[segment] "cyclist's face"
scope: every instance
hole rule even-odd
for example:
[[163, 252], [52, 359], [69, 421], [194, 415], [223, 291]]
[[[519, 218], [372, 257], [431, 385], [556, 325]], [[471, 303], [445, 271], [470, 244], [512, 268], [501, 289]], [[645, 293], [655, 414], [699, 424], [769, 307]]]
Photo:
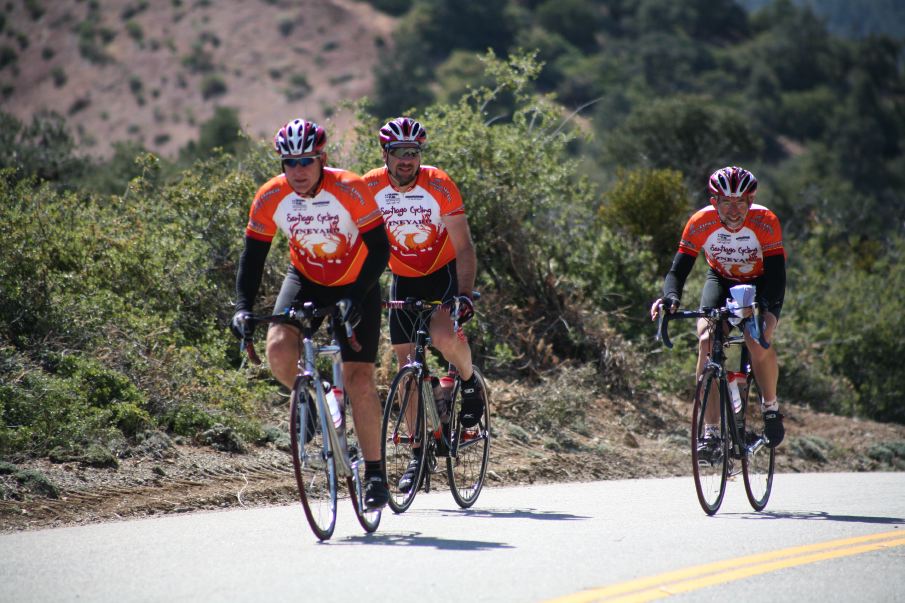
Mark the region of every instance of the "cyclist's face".
[[732, 229], [740, 228], [743, 224], [751, 204], [754, 201], [752, 196], [737, 198], [719, 196], [711, 198], [715, 203], [717, 210], [722, 221], [726, 226]]
[[401, 146], [384, 150], [384, 159], [387, 166], [390, 177], [394, 185], [403, 187], [412, 183], [417, 175], [421, 160], [421, 151], [419, 146]]
[[304, 156], [301, 162], [291, 161], [282, 161], [283, 169], [286, 176], [287, 180], [294, 191], [300, 195], [309, 196], [314, 193], [320, 179], [323, 166], [326, 160], [325, 154], [321, 154], [314, 156], [308, 156], [315, 159], [307, 165], [301, 165], [306, 162]]

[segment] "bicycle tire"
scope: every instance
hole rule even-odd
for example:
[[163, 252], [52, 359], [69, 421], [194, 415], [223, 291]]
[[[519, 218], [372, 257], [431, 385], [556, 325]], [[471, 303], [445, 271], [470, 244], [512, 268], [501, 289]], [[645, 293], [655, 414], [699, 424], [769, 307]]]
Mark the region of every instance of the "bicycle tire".
[[476, 502], [484, 484], [489, 463], [490, 443], [490, 394], [486, 383], [479, 370], [475, 368], [474, 373], [480, 384], [484, 397], [484, 415], [475, 427], [467, 429], [462, 427], [458, 420], [458, 409], [461, 404], [461, 387], [457, 385], [455, 389], [450, 421], [454, 442], [452, 448], [455, 452], [455, 456], [451, 453], [447, 458], [447, 478], [453, 498], [461, 508], [469, 508]]
[[[312, 393], [310, 380], [306, 378], [298, 378], [292, 390], [290, 414], [290, 438], [294, 469], [300, 500], [310, 527], [319, 540], [327, 540], [332, 536], [336, 523], [338, 497], [337, 486], [337, 477], [334, 454], [329, 440], [324, 433], [324, 418], [319, 412], [314, 412], [313, 429], [304, 429], [302, 425], [309, 425], [308, 415], [315, 406], [315, 399]], [[310, 440], [303, 432], [303, 428], [310, 436]]]
[[747, 387], [742, 397], [744, 423], [743, 424], [744, 443], [746, 451], [742, 459], [742, 469], [746, 493], [749, 503], [755, 511], [762, 511], [766, 506], [771, 493], [775, 466], [775, 449], [766, 445], [763, 438], [764, 428], [762, 405], [762, 395], [753, 373], [749, 373], [746, 383]]
[[[403, 513], [410, 507], [421, 485], [426, 466], [427, 441], [426, 436], [426, 421], [420, 371], [414, 366], [404, 366], [397, 374], [390, 387], [385, 405], [381, 429], [381, 453], [387, 486], [390, 492], [389, 506], [394, 513]], [[417, 474], [412, 486], [407, 490], [400, 489], [399, 483], [410, 462], [417, 454], [420, 461]]]
[[[724, 381], [720, 379], [715, 369], [707, 369], [700, 377], [696, 386], [692, 416], [691, 444], [693, 472], [696, 491], [699, 502], [706, 514], [713, 515], [719, 509], [725, 494], [729, 470], [729, 436], [726, 417], [724, 411], [728, 395]], [[710, 402], [710, 391], [715, 385], [718, 389], [717, 402], [720, 406], [720, 418], [718, 426], [719, 447], [710, 458], [705, 458], [699, 450], [704, 440], [704, 419], [707, 406]]]
[[352, 421], [350, 399], [346, 396], [344, 406], [344, 421], [347, 449], [352, 475], [347, 478], [347, 486], [357, 519], [362, 528], [368, 533], [372, 533], [377, 530], [381, 517], [381, 510], [368, 510], [364, 502], [365, 489], [364, 484], [365, 467], [363, 454]]

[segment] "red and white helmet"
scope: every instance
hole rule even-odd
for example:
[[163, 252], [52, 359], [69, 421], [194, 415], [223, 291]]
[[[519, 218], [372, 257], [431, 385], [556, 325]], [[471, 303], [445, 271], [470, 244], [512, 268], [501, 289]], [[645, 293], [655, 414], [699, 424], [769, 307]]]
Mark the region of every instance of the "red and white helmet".
[[713, 196], [732, 197], [745, 197], [755, 195], [757, 188], [757, 180], [752, 173], [742, 168], [734, 166], [727, 166], [716, 171], [712, 174], [709, 180], [709, 191]]
[[277, 152], [284, 158], [314, 153], [320, 153], [326, 145], [326, 134], [324, 129], [314, 122], [301, 119], [295, 119], [282, 126], [277, 132], [274, 138], [274, 146]]
[[420, 123], [409, 117], [398, 117], [385, 124], [379, 131], [379, 136], [381, 147], [384, 148], [404, 143], [415, 144], [421, 146], [426, 142], [427, 136], [426, 131]]

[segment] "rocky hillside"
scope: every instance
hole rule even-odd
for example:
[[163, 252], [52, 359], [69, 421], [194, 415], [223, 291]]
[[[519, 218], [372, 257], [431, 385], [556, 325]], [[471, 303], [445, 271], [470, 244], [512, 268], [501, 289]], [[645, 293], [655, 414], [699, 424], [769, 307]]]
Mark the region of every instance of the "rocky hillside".
[[380, 48], [390, 42], [394, 21], [365, 3], [348, 0], [181, 0], [150, 2], [146, 0], [60, 0], [11, 0], [5, 4], [0, 37], [0, 91], [4, 109], [29, 124], [32, 114], [49, 109], [65, 116], [83, 150], [97, 156], [108, 156], [114, 141], [131, 140], [168, 157], [198, 135], [198, 126], [212, 116], [216, 106], [235, 107], [246, 132], [255, 137], [269, 137], [280, 123], [299, 115], [342, 130], [352, 116], [335, 111], [341, 100], [356, 100], [373, 89], [373, 68]]

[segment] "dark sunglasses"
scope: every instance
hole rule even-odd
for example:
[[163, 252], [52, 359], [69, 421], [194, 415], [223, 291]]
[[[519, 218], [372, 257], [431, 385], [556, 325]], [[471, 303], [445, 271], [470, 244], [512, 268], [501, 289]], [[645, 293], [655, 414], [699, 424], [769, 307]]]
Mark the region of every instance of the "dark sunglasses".
[[418, 158], [421, 154], [421, 149], [413, 147], [397, 147], [388, 149], [389, 154], [396, 158], [403, 159]]
[[312, 164], [320, 156], [316, 156], [312, 157], [290, 158], [282, 159], [284, 166], [291, 167], [306, 167]]

